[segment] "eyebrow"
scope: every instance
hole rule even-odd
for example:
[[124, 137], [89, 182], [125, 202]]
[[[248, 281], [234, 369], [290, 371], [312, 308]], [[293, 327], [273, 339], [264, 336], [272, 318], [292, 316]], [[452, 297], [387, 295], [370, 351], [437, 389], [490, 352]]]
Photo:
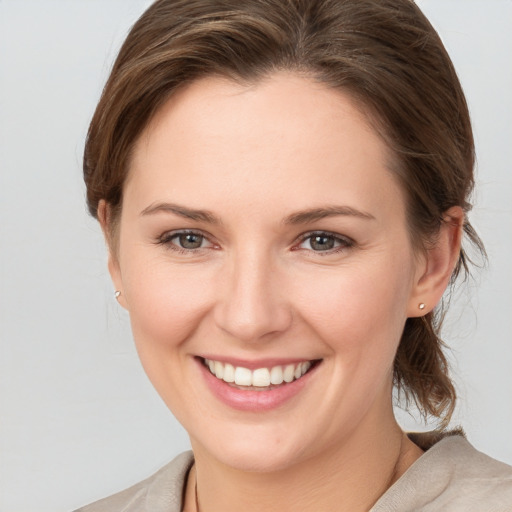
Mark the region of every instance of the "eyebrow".
[[291, 224], [293, 225], [309, 223], [329, 217], [338, 216], [347, 216], [356, 217], [367, 220], [375, 220], [375, 217], [371, 214], [354, 208], [349, 206], [327, 206], [329, 207], [314, 208], [297, 212], [287, 217], [284, 221], [285, 224]]
[[184, 218], [196, 221], [199, 221], [212, 224], [221, 224], [221, 220], [208, 210], [201, 210], [193, 209], [172, 203], [157, 203], [149, 206], [140, 213], [141, 216], [152, 215], [161, 212], [171, 213]]
[[[284, 219], [284, 224], [298, 225], [316, 221], [329, 217], [340, 216], [349, 216], [356, 217], [367, 220], [376, 220], [372, 214], [347, 206], [329, 206], [309, 209], [297, 212], [289, 216]], [[193, 209], [173, 203], [160, 202], [149, 206], [140, 213], [141, 216], [152, 215], [160, 212], [169, 213], [188, 219], [216, 225], [221, 225], [221, 220], [209, 210], [203, 210]]]

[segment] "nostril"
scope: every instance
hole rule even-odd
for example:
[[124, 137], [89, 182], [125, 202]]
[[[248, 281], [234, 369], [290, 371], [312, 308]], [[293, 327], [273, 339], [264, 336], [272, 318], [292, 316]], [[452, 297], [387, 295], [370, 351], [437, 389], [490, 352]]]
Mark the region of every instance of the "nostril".
[[217, 326], [234, 338], [246, 342], [259, 341], [271, 335], [286, 331], [291, 324], [292, 316], [289, 307], [288, 301], [284, 295], [279, 275], [272, 271], [272, 262], [268, 260], [268, 251], [262, 252], [262, 248], [252, 247], [251, 251], [245, 250], [237, 254], [233, 261], [233, 267], [224, 274], [218, 290], [217, 302], [215, 306], [214, 317]]
[[232, 337], [245, 342], [255, 342], [268, 339], [288, 330], [292, 323], [292, 315], [284, 306], [269, 303], [256, 305], [245, 302], [245, 303], [238, 300], [234, 300], [218, 308], [215, 315], [215, 321], [217, 326]]

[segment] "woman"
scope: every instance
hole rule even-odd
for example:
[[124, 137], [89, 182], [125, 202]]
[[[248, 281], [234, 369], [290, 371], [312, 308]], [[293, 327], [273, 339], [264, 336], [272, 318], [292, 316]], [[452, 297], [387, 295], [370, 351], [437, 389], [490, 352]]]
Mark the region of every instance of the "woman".
[[[146, 481], [82, 510], [173, 511], [290, 510], [313, 511], [512, 510], [512, 469], [475, 451], [459, 432], [444, 433], [456, 400], [438, 332], [441, 299], [446, 288], [469, 263], [461, 244], [462, 236], [484, 251], [466, 215], [473, 183], [474, 148], [467, 106], [453, 67], [434, 29], [410, 0], [369, 1], [285, 0], [156, 1], [133, 27], [119, 54], [91, 124], [83, 160], [90, 212], [101, 222], [109, 250], [109, 268], [120, 305], [128, 310], [142, 365], [156, 389], [189, 434], [194, 454], [184, 454]], [[393, 416], [393, 386], [440, 423], [440, 430], [426, 435], [404, 435]]]

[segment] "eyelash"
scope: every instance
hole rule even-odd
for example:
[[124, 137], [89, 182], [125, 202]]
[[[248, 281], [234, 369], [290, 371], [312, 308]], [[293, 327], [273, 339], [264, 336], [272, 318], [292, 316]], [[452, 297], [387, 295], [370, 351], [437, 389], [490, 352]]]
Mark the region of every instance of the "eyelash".
[[[315, 231], [302, 234], [292, 248], [293, 251], [304, 250], [310, 251], [316, 255], [325, 256], [340, 253], [354, 246], [355, 242], [350, 238], [326, 231]], [[209, 241], [209, 238], [199, 231], [191, 230], [180, 230], [165, 233], [159, 237], [156, 243], [176, 252], [189, 255], [196, 252], [206, 247], [200, 247], [193, 249], [188, 249], [180, 246], [172, 241], [179, 237], [189, 235], [194, 235], [202, 238], [202, 241]], [[333, 239], [335, 244], [338, 243], [339, 245], [330, 249], [319, 251], [312, 249], [301, 248], [300, 246], [309, 239], [313, 239], [315, 237], [320, 237]], [[212, 248], [217, 248], [214, 244]]]
[[[307, 250], [312, 252], [316, 255], [325, 256], [336, 254], [347, 250], [354, 247], [355, 243], [352, 239], [335, 233], [324, 231], [312, 231], [304, 234], [300, 236], [298, 245], [297, 243], [291, 250]], [[339, 245], [331, 249], [320, 251], [316, 251], [312, 249], [306, 249], [299, 247], [309, 239], [310, 241], [315, 237], [320, 237], [333, 239], [334, 243], [338, 243]]]
[[167, 232], [160, 236], [157, 241], [157, 245], [161, 245], [167, 248], [167, 249], [175, 251], [179, 253], [189, 255], [193, 253], [197, 253], [201, 249], [205, 249], [204, 247], [200, 247], [195, 249], [189, 249], [181, 247], [172, 241], [180, 236], [193, 235], [200, 237], [204, 240], [209, 241], [208, 237], [199, 231], [189, 230], [179, 230], [177, 231]]

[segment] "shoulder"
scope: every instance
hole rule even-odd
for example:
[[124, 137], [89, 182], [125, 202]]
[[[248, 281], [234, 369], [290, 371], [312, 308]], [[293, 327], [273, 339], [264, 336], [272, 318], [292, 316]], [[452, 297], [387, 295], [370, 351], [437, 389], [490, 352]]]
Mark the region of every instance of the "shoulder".
[[464, 491], [466, 501], [478, 499], [480, 504], [485, 502], [506, 505], [509, 507], [495, 510], [512, 510], [512, 467], [489, 456], [477, 450], [462, 436], [452, 436], [444, 439], [435, 445], [431, 454], [426, 460], [425, 471], [430, 472], [439, 472], [449, 484], [443, 494], [451, 499], [455, 499], [458, 493]]
[[139, 512], [143, 510], [150, 510], [154, 512], [180, 512], [182, 505], [182, 497], [185, 480], [189, 470], [193, 463], [193, 456], [191, 452], [184, 452], [154, 474], [146, 479], [125, 490], [81, 508], [74, 512]]
[[507, 512], [512, 512], [512, 467], [494, 459], [478, 451], [461, 435], [446, 435], [425, 452], [411, 467], [381, 498], [371, 512], [399, 512], [411, 510], [427, 512], [441, 510], [448, 512]]

